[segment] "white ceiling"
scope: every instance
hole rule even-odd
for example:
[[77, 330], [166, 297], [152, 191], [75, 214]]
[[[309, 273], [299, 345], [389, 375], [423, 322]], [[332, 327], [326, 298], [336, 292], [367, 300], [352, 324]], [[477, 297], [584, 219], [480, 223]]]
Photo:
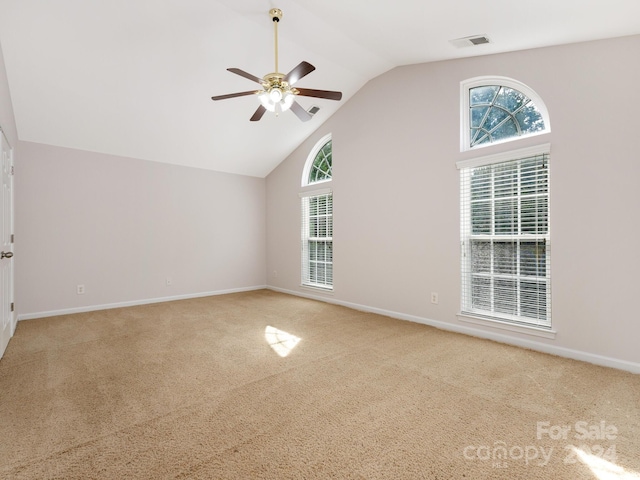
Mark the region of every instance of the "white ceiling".
[[[541, 0], [526, 2], [510, 0], [469, 0], [0, 0], [0, 37], [18, 131], [21, 140], [253, 176], [264, 177], [369, 80], [396, 66], [628, 35], [640, 34], [640, 0]], [[225, 70], [234, 66], [260, 77], [274, 70], [273, 27], [267, 11], [276, 6], [285, 12], [279, 27], [279, 65], [284, 74], [305, 59], [317, 68], [295, 86], [343, 91], [342, 102], [302, 97], [298, 102], [306, 109], [316, 104], [322, 109], [310, 122], [302, 123], [289, 111], [277, 117], [267, 112], [260, 122], [248, 122], [260, 102], [252, 96], [212, 102], [210, 96], [256, 89], [256, 84]], [[488, 35], [492, 44], [458, 49], [449, 40], [478, 34]]]

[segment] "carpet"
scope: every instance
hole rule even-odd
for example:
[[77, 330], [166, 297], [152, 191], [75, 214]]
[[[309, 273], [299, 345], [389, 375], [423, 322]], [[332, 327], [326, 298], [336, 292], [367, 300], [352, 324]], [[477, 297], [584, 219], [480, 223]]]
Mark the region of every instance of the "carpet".
[[325, 303], [266, 290], [21, 321], [0, 365], [0, 477], [7, 479], [579, 479], [640, 479], [640, 376]]

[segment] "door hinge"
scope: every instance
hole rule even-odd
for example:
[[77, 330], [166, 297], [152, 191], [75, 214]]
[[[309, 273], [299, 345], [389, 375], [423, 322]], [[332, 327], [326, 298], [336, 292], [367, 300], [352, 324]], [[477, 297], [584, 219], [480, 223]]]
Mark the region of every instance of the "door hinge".
[[12, 301], [11, 306], [11, 312], [14, 312], [14, 304]]
[[12, 165], [10, 169], [10, 175], [14, 175], [14, 166]]
[[11, 234], [11, 238], [10, 243], [14, 243], [14, 234]]

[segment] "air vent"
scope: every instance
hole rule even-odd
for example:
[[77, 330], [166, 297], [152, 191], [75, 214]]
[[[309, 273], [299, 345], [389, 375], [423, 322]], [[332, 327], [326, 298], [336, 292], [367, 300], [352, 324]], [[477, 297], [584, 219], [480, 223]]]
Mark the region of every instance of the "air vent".
[[320, 107], [314, 105], [308, 109], [308, 113], [312, 115], [315, 115], [320, 109]]
[[470, 42], [474, 45], [478, 45], [490, 43], [488, 38], [485, 36], [481, 36], [479, 37], [474, 37], [469, 39]]
[[475, 35], [473, 36], [450, 40], [450, 43], [459, 48], [481, 45], [491, 43], [490, 39], [485, 35]]

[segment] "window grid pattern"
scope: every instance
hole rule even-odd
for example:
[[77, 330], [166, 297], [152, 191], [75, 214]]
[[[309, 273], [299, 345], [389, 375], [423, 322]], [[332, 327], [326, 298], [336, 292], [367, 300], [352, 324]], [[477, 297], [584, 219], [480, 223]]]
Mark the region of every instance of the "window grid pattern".
[[488, 85], [469, 89], [469, 99], [470, 147], [534, 133], [545, 130], [545, 123], [541, 113], [531, 99], [518, 90], [504, 86], [496, 85]]
[[462, 215], [462, 311], [466, 313], [517, 323], [551, 328], [549, 198], [548, 153], [523, 159], [471, 168], [461, 170]]
[[309, 175], [308, 184], [316, 183], [332, 179], [332, 142], [330, 139], [317, 153], [312, 164]]
[[333, 210], [332, 193], [303, 197], [302, 200], [302, 285], [331, 289], [333, 285], [333, 244], [332, 240], [333, 230]]

